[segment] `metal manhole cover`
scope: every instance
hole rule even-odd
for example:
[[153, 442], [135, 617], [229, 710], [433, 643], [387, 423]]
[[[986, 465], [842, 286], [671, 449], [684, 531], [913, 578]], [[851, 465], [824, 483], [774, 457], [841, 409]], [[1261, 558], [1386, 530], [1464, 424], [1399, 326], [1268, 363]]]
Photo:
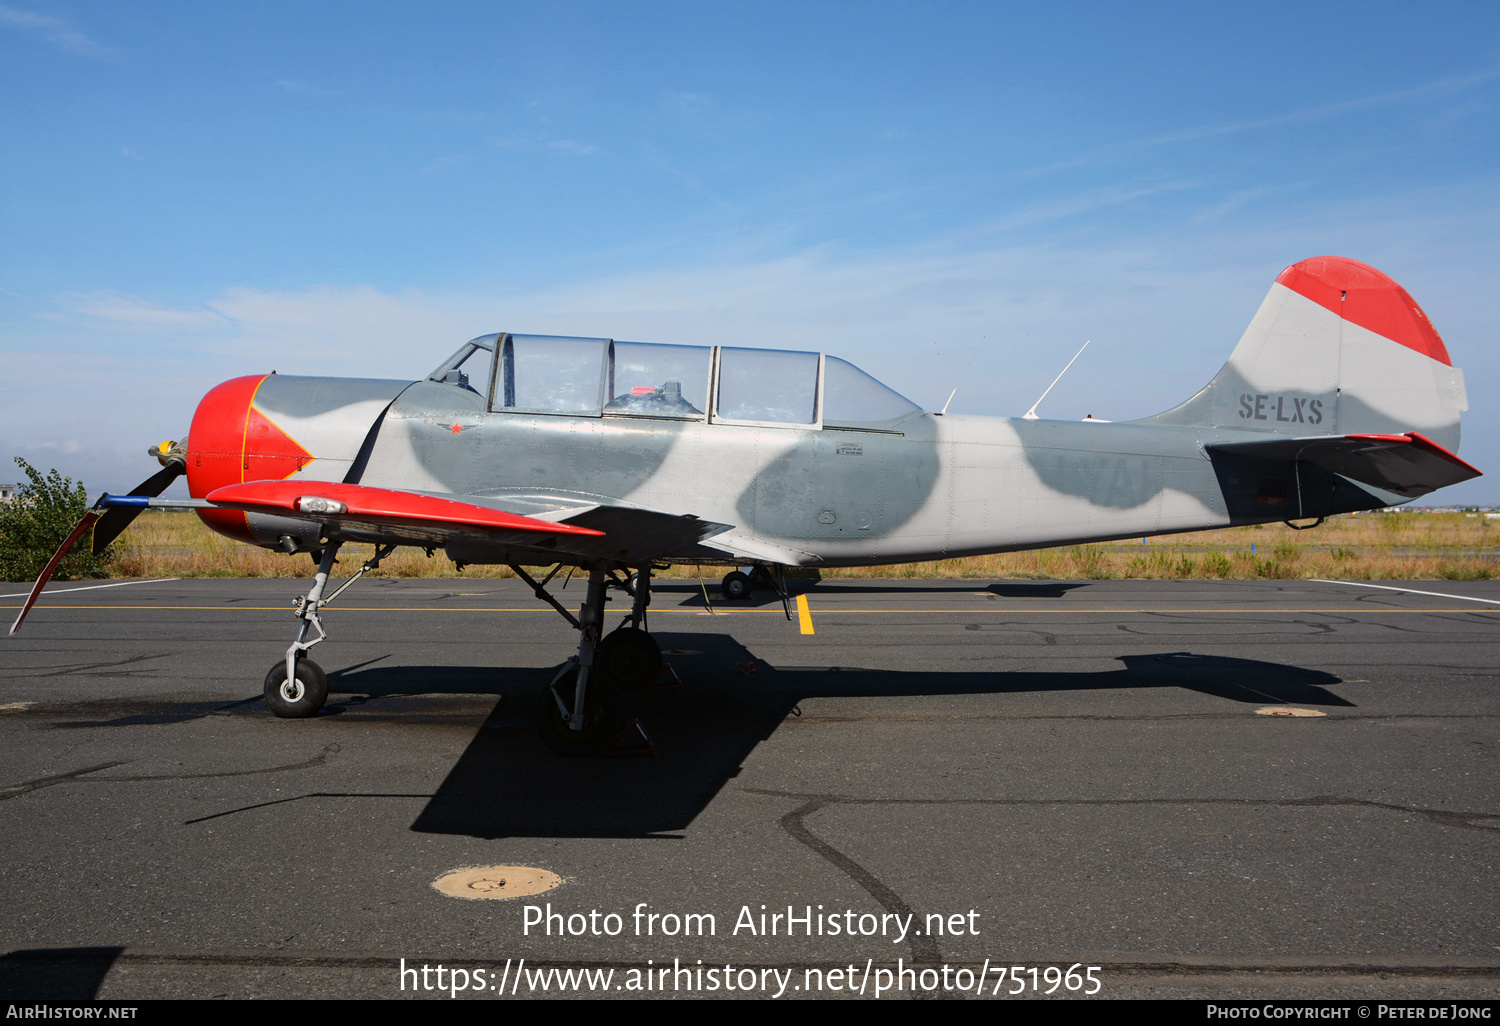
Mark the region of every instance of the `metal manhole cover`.
[[460, 869], [445, 874], [433, 882], [432, 887], [449, 896], [467, 899], [506, 899], [534, 895], [552, 890], [562, 884], [562, 877], [544, 869], [516, 866], [493, 866]]
[[1317, 710], [1297, 707], [1274, 706], [1266, 707], [1255, 710], [1258, 715], [1286, 717], [1325, 717], [1327, 713]]

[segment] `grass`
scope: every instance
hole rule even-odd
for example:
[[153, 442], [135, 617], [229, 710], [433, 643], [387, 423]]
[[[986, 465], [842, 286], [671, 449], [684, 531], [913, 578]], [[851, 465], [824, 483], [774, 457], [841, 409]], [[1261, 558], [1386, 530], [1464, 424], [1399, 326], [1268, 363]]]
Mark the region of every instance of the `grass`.
[[[1315, 530], [1295, 531], [1281, 524], [1223, 529], [1149, 539], [1144, 545], [1140, 539], [912, 564], [823, 570], [825, 578], [1222, 579], [1489, 579], [1500, 576], [1500, 519], [1489, 520], [1482, 514], [1405, 512], [1336, 516]], [[148, 511], [119, 539], [113, 573], [117, 577], [309, 577], [315, 569], [307, 555], [290, 556], [242, 544], [212, 533], [191, 513]], [[429, 558], [419, 550], [402, 548], [385, 561], [376, 576], [512, 578], [508, 567], [470, 566], [461, 571], [440, 552]], [[350, 544], [339, 562], [350, 569], [370, 556], [371, 547]], [[662, 573], [664, 577], [695, 578], [699, 572], [689, 565]], [[703, 576], [713, 582], [723, 569], [704, 567]]]

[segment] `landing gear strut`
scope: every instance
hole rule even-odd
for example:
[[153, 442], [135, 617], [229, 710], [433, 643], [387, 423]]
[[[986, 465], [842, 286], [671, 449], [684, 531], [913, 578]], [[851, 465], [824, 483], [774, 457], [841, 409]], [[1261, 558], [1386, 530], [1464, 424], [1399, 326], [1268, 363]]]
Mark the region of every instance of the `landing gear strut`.
[[601, 641], [595, 653], [595, 667], [625, 691], [638, 691], [650, 684], [661, 674], [664, 664], [660, 647], [647, 630], [646, 611], [650, 601], [650, 584], [651, 570], [649, 566], [638, 569], [633, 581], [616, 581], [617, 585], [632, 595], [632, 611], [618, 627]]
[[[320, 608], [330, 602], [369, 571], [376, 568], [396, 546], [377, 546], [374, 554], [351, 578], [325, 599], [324, 595], [342, 540], [331, 539], [323, 547], [313, 584], [307, 596], [296, 600], [299, 625], [296, 637], [283, 658], [269, 669], [264, 684], [264, 698], [275, 715], [286, 718], [304, 718], [316, 715], [326, 702], [328, 691], [327, 676], [318, 664], [306, 657], [307, 651], [327, 638], [319, 614]], [[309, 628], [317, 632], [317, 636], [308, 641]]]
[[[619, 692], [640, 690], [660, 676], [664, 664], [659, 646], [646, 630], [646, 612], [650, 598], [650, 567], [646, 567], [623, 579], [601, 567], [590, 568], [586, 598], [576, 618], [544, 589], [557, 570], [538, 583], [517, 565], [510, 568], [533, 588], [538, 597], [552, 605], [581, 633], [577, 655], [570, 658], [538, 696], [534, 719], [541, 739], [555, 753], [566, 756], [595, 755], [606, 751], [630, 726]], [[604, 607], [610, 585], [632, 595], [632, 610], [620, 627], [603, 637]]]

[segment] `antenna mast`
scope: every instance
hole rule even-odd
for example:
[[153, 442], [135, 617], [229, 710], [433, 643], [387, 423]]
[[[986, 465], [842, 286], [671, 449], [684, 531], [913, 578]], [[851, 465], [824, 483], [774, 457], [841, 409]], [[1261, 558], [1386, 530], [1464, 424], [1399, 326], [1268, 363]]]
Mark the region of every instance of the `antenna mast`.
[[1080, 349], [1027, 412], [1023, 415], [1023, 419], [1032, 420], [1040, 419], [1035, 411], [1039, 405], [1061, 379], [1090, 343], [1088, 339]]

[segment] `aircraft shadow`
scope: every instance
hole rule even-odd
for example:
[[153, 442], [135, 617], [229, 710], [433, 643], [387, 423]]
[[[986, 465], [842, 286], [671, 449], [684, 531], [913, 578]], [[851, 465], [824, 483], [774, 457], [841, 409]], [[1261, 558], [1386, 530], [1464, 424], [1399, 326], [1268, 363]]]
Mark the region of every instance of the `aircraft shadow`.
[[93, 1001], [106, 975], [124, 949], [120, 947], [76, 947], [72, 948], [49, 948], [12, 951], [0, 957], [0, 1001]]
[[[1092, 582], [1055, 580], [1035, 581], [1011, 581], [983, 585], [979, 582], [954, 581], [942, 584], [903, 584], [893, 589], [886, 581], [880, 587], [826, 580], [788, 579], [786, 588], [791, 596], [802, 594], [856, 594], [879, 595], [885, 598], [901, 594], [937, 594], [950, 593], [970, 595], [982, 591], [1006, 598], [1025, 599], [1059, 599], [1072, 590], [1091, 586]], [[772, 589], [758, 588], [748, 598], [736, 601], [722, 598], [716, 582], [706, 582], [709, 604], [730, 608], [757, 608], [781, 605], [781, 598]], [[683, 594], [682, 607], [704, 607], [703, 589], [696, 581], [690, 584], [676, 583], [669, 585], [653, 583], [653, 592]]]
[[1130, 688], [1184, 688], [1239, 703], [1353, 706], [1327, 689], [1341, 679], [1325, 672], [1263, 661], [1182, 652], [1122, 655], [1120, 669], [1096, 672], [955, 673], [934, 671], [900, 672], [848, 667], [771, 667], [726, 634], [656, 634], [686, 688], [633, 696], [633, 707], [660, 750], [660, 757], [566, 759], [553, 756], [539, 741], [530, 722], [531, 702], [552, 671], [438, 667], [376, 667], [329, 676], [336, 691], [377, 695], [494, 692], [501, 699], [412, 827], [414, 831], [480, 837], [662, 837], [684, 829], [740, 770], [745, 759], [803, 700], [815, 697], [882, 697], [1057, 692]]

